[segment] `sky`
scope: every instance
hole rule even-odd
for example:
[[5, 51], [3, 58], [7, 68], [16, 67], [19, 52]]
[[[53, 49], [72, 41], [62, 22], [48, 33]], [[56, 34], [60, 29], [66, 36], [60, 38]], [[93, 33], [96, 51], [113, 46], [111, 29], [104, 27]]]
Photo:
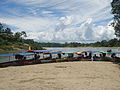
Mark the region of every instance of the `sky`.
[[29, 39], [34, 39], [35, 41], [42, 42], [78, 42], [87, 43], [99, 41], [104, 40], [109, 40], [113, 38], [115, 38], [114, 31], [113, 27], [109, 25], [113, 20], [113, 16], [111, 13], [111, 0], [0, 0], [0, 22], [5, 24], [9, 26], [14, 32], [22, 31], [26, 32]]

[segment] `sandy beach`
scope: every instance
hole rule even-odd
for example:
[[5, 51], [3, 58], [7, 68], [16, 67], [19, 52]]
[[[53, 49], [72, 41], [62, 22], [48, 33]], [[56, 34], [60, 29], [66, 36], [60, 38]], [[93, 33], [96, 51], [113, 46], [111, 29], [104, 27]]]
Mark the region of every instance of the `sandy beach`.
[[52, 63], [40, 64], [34, 65], [20, 66], [16, 66], [4, 68], [0, 68], [0, 90], [120, 90], [120, 67], [116, 64], [114, 64], [110, 62], [90, 62], [84, 61], [86, 62], [70, 62]]

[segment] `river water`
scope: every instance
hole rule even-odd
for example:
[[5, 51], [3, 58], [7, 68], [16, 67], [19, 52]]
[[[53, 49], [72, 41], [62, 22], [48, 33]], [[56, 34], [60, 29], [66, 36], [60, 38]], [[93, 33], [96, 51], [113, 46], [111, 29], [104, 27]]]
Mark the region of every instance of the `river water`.
[[[120, 52], [120, 48], [100, 48], [102, 47], [98, 48], [90, 47], [84, 47], [74, 48], [70, 48], [56, 47], [51, 48], [53, 47], [49, 48], [44, 47], [48, 50], [57, 51], [69, 52], [76, 51], [74, 52], [81, 51], [108, 51], [106, 50], [110, 49], [114, 52]], [[9, 57], [0, 57], [0, 63], [10, 61], [14, 61], [15, 59], [15, 57], [13, 56]], [[14, 52], [3, 52], [0, 54], [7, 54], [10, 53], [8, 54], [12, 53], [16, 53]], [[32, 56], [27, 56], [27, 58], [30, 58], [34, 56]]]
[[120, 51], [120, 48], [110, 48], [106, 47], [104, 48], [98, 47], [100, 48], [96, 47], [98, 48], [90, 47], [86, 47], [72, 48], [67, 48], [57, 47], [55, 48], [47, 48], [45, 49], [56, 51], [61, 51], [66, 52], [79, 51], [108, 51], [106, 50], [110, 49], [114, 52], [116, 52]]

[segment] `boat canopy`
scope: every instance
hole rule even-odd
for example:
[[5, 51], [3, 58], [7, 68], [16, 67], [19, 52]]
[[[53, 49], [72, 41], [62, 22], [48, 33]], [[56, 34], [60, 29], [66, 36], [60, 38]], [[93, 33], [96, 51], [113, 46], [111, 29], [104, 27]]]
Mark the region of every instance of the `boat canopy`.
[[89, 51], [92, 53], [98, 53], [96, 52], [101, 53], [111, 53], [120, 54], [120, 52], [111, 52], [99, 51]]
[[100, 51], [89, 51], [92, 53], [108, 53], [110, 52]]
[[0, 56], [14, 56], [16, 54], [0, 54]]
[[17, 55], [34, 55], [34, 53], [29, 53], [24, 52], [16, 54]]
[[111, 53], [111, 52], [99, 51], [101, 53]]
[[59, 54], [63, 52], [59, 51], [57, 52], [53, 52], [50, 54]]
[[61, 52], [64, 53], [68, 54], [71, 53], [76, 53], [78, 51], [73, 51], [71, 52]]
[[112, 52], [110, 53], [120, 54], [120, 52]]
[[96, 53], [100, 51], [98, 51], [90, 51], [90, 53]]
[[47, 52], [51, 52], [53, 50], [36, 50], [32, 52], [40, 53]]

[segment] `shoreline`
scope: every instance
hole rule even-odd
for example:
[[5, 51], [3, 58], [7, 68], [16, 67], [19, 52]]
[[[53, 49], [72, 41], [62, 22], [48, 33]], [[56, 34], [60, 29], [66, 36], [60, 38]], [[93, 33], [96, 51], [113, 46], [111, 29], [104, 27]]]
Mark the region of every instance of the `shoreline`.
[[47, 48], [120, 48], [120, 47], [44, 47]]
[[5, 90], [46, 90], [119, 90], [120, 88], [120, 69], [118, 65], [110, 62], [95, 62], [84, 61], [80, 62], [68, 62], [60, 63], [42, 64], [33, 65], [12, 67], [2, 68], [0, 68], [0, 78], [1, 82], [0, 85], [0, 89]]
[[[120, 47], [43, 47], [43, 51], [44, 50], [47, 48], [116, 48], [120, 49]], [[0, 49], [0, 53], [1, 52], [7, 51], [5, 52], [10, 51], [25, 51], [25, 49], [16, 48], [18, 49], [14, 48], [13, 50], [8, 50]]]

